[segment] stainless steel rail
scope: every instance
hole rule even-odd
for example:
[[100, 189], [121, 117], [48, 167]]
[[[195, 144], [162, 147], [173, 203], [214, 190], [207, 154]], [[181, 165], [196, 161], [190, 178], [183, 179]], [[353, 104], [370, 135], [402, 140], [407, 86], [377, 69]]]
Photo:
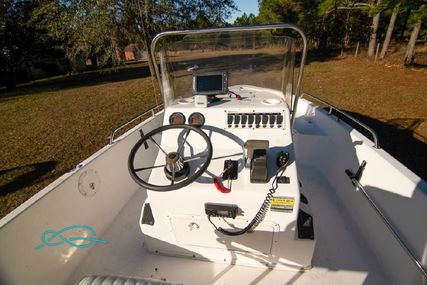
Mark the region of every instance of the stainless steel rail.
[[361, 183], [354, 176], [352, 177], [348, 174], [351, 181], [356, 188], [356, 190], [360, 190], [360, 191], [366, 199], [370, 205], [386, 226], [395, 239], [404, 250], [411, 260], [424, 276], [427, 279], [427, 272], [420, 261], [417, 259], [413, 253], [400, 237], [392, 224], [388, 219], [381, 211], [375, 202], [366, 191]]
[[156, 60], [155, 52], [155, 48], [158, 41], [162, 38], [166, 36], [171, 36], [193, 34], [211, 33], [224, 32], [251, 31], [259, 30], [276, 29], [288, 29], [296, 31], [301, 37], [303, 41], [303, 48], [299, 72], [297, 81], [297, 85], [295, 95], [295, 99], [293, 104], [291, 104], [292, 108], [291, 112], [292, 112], [291, 122], [292, 124], [295, 115], [295, 111], [297, 107], [298, 100], [301, 94], [302, 86], [302, 82], [304, 67], [306, 59], [307, 47], [307, 40], [305, 35], [303, 31], [298, 27], [291, 24], [280, 23], [276, 24], [259, 25], [249, 26], [239, 26], [219, 28], [203, 29], [188, 30], [170, 31], [163, 32], [156, 35], [152, 41], [151, 46], [151, 56], [155, 71], [159, 84], [163, 95], [162, 85], [162, 81], [159, 70]]
[[379, 144], [377, 135], [375, 131], [371, 128], [352, 116], [336, 107], [329, 103], [318, 97], [304, 92], [301, 96], [301, 98], [305, 96], [309, 97], [318, 101], [328, 106], [329, 108], [329, 114], [332, 114], [332, 110], [334, 110], [344, 116], [351, 120], [369, 132], [372, 136], [375, 148], [379, 148]]
[[162, 104], [160, 104], [156, 106], [148, 110], [147, 110], [132, 118], [128, 121], [117, 127], [111, 131], [109, 139], [109, 143], [110, 145], [114, 143], [115, 142], [114, 137], [117, 132], [130, 124], [134, 122], [145, 115], [149, 113], [151, 113], [151, 116], [155, 116], [156, 113], [155, 110], [158, 109], [164, 105]]

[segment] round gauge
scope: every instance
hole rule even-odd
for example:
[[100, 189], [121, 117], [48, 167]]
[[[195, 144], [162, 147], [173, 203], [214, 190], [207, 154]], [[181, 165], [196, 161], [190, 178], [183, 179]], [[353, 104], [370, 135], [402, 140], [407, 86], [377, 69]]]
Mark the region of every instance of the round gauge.
[[185, 117], [182, 113], [178, 112], [173, 112], [169, 118], [169, 122], [171, 125], [184, 124], [185, 124]]
[[197, 126], [199, 127], [204, 125], [205, 124], [205, 120], [204, 116], [200, 113], [198, 112], [194, 112], [196, 113], [192, 113], [189, 117], [189, 122], [188, 122], [190, 125]]

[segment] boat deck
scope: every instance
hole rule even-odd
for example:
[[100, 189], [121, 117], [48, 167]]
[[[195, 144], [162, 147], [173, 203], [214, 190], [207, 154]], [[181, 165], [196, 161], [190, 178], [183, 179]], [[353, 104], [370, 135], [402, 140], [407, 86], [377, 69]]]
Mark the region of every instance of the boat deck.
[[317, 169], [299, 165], [298, 169], [304, 195], [308, 198], [315, 225], [315, 234], [317, 241], [312, 263], [313, 267], [311, 270], [296, 272], [215, 263], [196, 260], [163, 256], [148, 253], [144, 247], [143, 237], [138, 224], [142, 202], [144, 198], [143, 191], [136, 193], [129, 201], [103, 236], [112, 246], [95, 245], [85, 259], [70, 276], [67, 283], [72, 284], [76, 283], [85, 276], [92, 275], [107, 275], [128, 276], [154, 279], [185, 284], [363, 284], [388, 284], [377, 261], [367, 246], [362, 243], [363, 240], [344, 209], [340, 207], [338, 199], [326, 181], [319, 175]]

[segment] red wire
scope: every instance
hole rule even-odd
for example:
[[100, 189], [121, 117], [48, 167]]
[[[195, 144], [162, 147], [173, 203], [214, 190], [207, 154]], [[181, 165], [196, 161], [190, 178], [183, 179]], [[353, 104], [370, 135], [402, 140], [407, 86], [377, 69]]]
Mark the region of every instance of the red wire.
[[213, 178], [213, 182], [217, 190], [221, 192], [222, 193], [230, 193], [231, 191], [231, 181], [230, 176], [227, 181], [228, 187], [229, 188], [224, 187], [220, 181], [219, 182], [219, 177], [220, 177], [232, 167], [229, 167], [225, 169], [221, 172], [221, 174]]

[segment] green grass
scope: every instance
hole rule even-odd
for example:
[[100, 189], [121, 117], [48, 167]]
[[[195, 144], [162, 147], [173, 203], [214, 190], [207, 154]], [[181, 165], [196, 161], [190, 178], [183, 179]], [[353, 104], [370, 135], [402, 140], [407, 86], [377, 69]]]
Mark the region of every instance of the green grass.
[[[64, 173], [73, 168], [84, 159], [106, 144], [111, 129], [159, 102], [146, 65], [137, 64], [106, 72], [90, 72], [83, 74], [46, 80], [19, 88], [12, 92], [0, 92], [0, 131], [2, 135], [0, 154], [0, 217], [5, 215]], [[340, 60], [316, 61], [307, 64], [304, 82], [304, 90], [318, 96], [351, 113], [377, 130], [380, 136], [380, 144], [419, 175], [427, 179], [426, 150], [427, 124], [427, 75], [425, 71], [405, 69], [398, 67], [387, 67], [360, 59], [345, 58]]]

